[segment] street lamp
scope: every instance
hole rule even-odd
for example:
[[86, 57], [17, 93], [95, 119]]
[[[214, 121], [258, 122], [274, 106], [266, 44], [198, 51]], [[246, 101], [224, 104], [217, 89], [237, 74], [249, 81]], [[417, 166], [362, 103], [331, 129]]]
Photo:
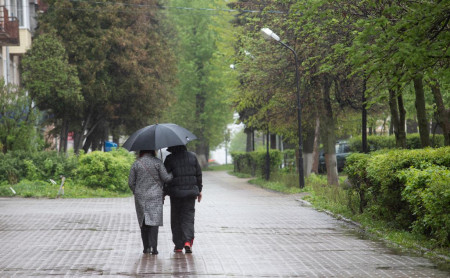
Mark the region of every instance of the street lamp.
[[276, 41], [286, 48], [290, 50], [294, 55], [295, 59], [296, 79], [297, 95], [297, 109], [298, 131], [298, 146], [299, 156], [298, 160], [299, 178], [299, 184], [300, 188], [303, 188], [305, 184], [304, 175], [303, 165], [302, 144], [302, 139], [301, 116], [301, 109], [300, 96], [299, 81], [298, 58], [297, 54], [294, 49], [289, 46], [281, 41], [279, 36], [272, 31], [268, 28], [261, 28], [261, 32], [266, 39], [272, 39]]

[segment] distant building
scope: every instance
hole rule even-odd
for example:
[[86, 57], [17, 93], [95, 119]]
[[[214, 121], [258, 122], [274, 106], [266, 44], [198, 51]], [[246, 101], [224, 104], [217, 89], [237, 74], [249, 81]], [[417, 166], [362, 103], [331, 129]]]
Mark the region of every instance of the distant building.
[[32, 39], [37, 23], [36, 19], [41, 0], [0, 0], [0, 45], [2, 50], [1, 52], [0, 75], [5, 81], [7, 83], [19, 85], [21, 80], [19, 68], [21, 57], [31, 47]]

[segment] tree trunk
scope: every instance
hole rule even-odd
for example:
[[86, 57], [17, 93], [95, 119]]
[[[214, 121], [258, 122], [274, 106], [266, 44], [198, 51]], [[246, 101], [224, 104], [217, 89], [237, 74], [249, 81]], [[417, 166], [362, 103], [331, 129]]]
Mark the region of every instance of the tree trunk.
[[202, 117], [205, 111], [205, 106], [206, 98], [205, 93], [202, 91], [196, 94], [195, 113], [196, 131], [193, 133], [198, 137], [198, 142], [196, 145], [196, 151], [199, 163], [202, 168], [208, 167], [208, 163], [209, 151], [205, 136], [205, 131], [204, 129], [205, 125], [203, 117]]
[[442, 96], [439, 83], [438, 84], [437, 80], [432, 80], [435, 82], [431, 84], [430, 85], [434, 99], [437, 109], [437, 116], [438, 114], [437, 120], [443, 131], [445, 143], [446, 146], [450, 146], [450, 116], [445, 107]]
[[[403, 140], [402, 135], [402, 129], [404, 130], [404, 125], [403, 128], [400, 124], [400, 119], [397, 100], [398, 102], [397, 92], [393, 89], [389, 89], [389, 106], [391, 114], [391, 127], [393, 130], [394, 135], [395, 133], [396, 142], [396, 146], [400, 148], [406, 148], [406, 140]], [[404, 131], [403, 132], [404, 135]]]
[[266, 140], [266, 148], [265, 165], [265, 179], [268, 181], [270, 178], [270, 154], [269, 149], [270, 133], [268, 128], [267, 127]]
[[[77, 132], [76, 138], [74, 144], [74, 151], [77, 155], [78, 154], [80, 149], [84, 149], [85, 141], [90, 132], [86, 132], [91, 124], [93, 114], [93, 110], [92, 108], [87, 116], [87, 117], [83, 122], [81, 129], [81, 131]], [[95, 127], [97, 125], [94, 125], [94, 129]], [[90, 147], [86, 148], [89, 149], [89, 148]]]
[[318, 117], [316, 117], [315, 134], [314, 138], [313, 151], [313, 157], [312, 170], [310, 170], [316, 174], [318, 174], [319, 160], [319, 150], [320, 130], [320, 118]]
[[303, 143], [303, 149], [304, 171], [305, 177], [306, 177], [310, 175], [312, 171], [313, 161], [313, 155], [315, 131], [313, 128], [308, 125], [308, 129], [303, 129], [307, 132], [302, 133], [306, 135], [304, 138]]
[[67, 153], [68, 147], [68, 141], [69, 125], [69, 121], [66, 116], [64, 120], [64, 122], [63, 129], [64, 127], [64, 142], [63, 149], [64, 153]]
[[323, 123], [322, 128], [323, 132], [322, 141], [324, 146], [326, 169], [327, 167], [327, 178], [328, 184], [333, 185], [339, 185], [338, 176], [336, 155], [336, 151], [335, 147], [336, 143], [335, 130], [335, 126], [332, 109], [330, 95], [331, 86], [331, 82], [325, 78], [323, 92], [324, 111], [323, 116]]
[[253, 129], [245, 127], [244, 132], [246, 135], [246, 152], [251, 152], [253, 150], [252, 146], [253, 142], [252, 137], [252, 130]]
[[67, 145], [68, 127], [68, 121], [65, 116], [62, 121], [61, 128], [60, 136], [59, 151], [60, 153], [64, 152], [64, 154], [67, 150]]
[[399, 130], [398, 132], [399, 136], [399, 140], [404, 149], [405, 147], [406, 149], [406, 111], [404, 107], [403, 99], [402, 94], [398, 94], [397, 96], [397, 100], [399, 115]]
[[277, 149], [276, 138], [276, 134], [270, 134], [270, 149]]
[[362, 99], [362, 130], [361, 128], [362, 134], [362, 152], [364, 153], [368, 153], [367, 134], [367, 116], [366, 99], [365, 95], [366, 87], [366, 80], [365, 78], [363, 82]]
[[414, 82], [415, 94], [416, 98], [415, 101], [415, 105], [416, 109], [419, 128], [419, 132], [421, 141], [422, 148], [428, 147], [430, 146], [429, 123], [426, 116], [425, 101], [424, 89], [423, 87], [422, 76], [417, 76], [419, 77], [414, 78]]

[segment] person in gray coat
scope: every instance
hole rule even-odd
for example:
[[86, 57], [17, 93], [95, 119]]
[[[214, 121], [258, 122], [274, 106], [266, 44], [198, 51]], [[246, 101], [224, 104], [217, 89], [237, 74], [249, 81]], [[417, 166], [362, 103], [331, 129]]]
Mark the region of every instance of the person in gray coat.
[[159, 227], [163, 225], [163, 202], [164, 196], [163, 189], [164, 183], [170, 182], [173, 176], [167, 172], [161, 160], [157, 158], [154, 150], [141, 150], [138, 158], [131, 167], [128, 182], [129, 186], [134, 195], [136, 212], [139, 225], [141, 229], [141, 235], [144, 248], [143, 252], [147, 254], [151, 253], [155, 255], [158, 254], [157, 247]]

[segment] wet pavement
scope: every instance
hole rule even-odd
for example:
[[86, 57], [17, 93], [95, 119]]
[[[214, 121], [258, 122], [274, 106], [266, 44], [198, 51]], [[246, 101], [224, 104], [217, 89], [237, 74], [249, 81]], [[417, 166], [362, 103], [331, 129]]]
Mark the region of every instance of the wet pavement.
[[159, 241], [159, 255], [143, 255], [141, 241], [132, 198], [97, 199], [40, 199], [0, 198], [0, 277], [165, 277], [450, 277], [450, 273], [439, 270], [433, 263], [424, 258], [398, 253], [378, 242], [361, 238], [349, 227], [328, 215], [301, 204], [297, 200], [298, 196], [279, 194], [248, 184], [247, 180], [234, 177], [224, 172], [204, 172], [204, 198], [196, 207], [196, 237], [192, 254], [174, 254], [170, 231], [170, 207], [168, 197], [164, 208], [164, 226], [160, 228]]

